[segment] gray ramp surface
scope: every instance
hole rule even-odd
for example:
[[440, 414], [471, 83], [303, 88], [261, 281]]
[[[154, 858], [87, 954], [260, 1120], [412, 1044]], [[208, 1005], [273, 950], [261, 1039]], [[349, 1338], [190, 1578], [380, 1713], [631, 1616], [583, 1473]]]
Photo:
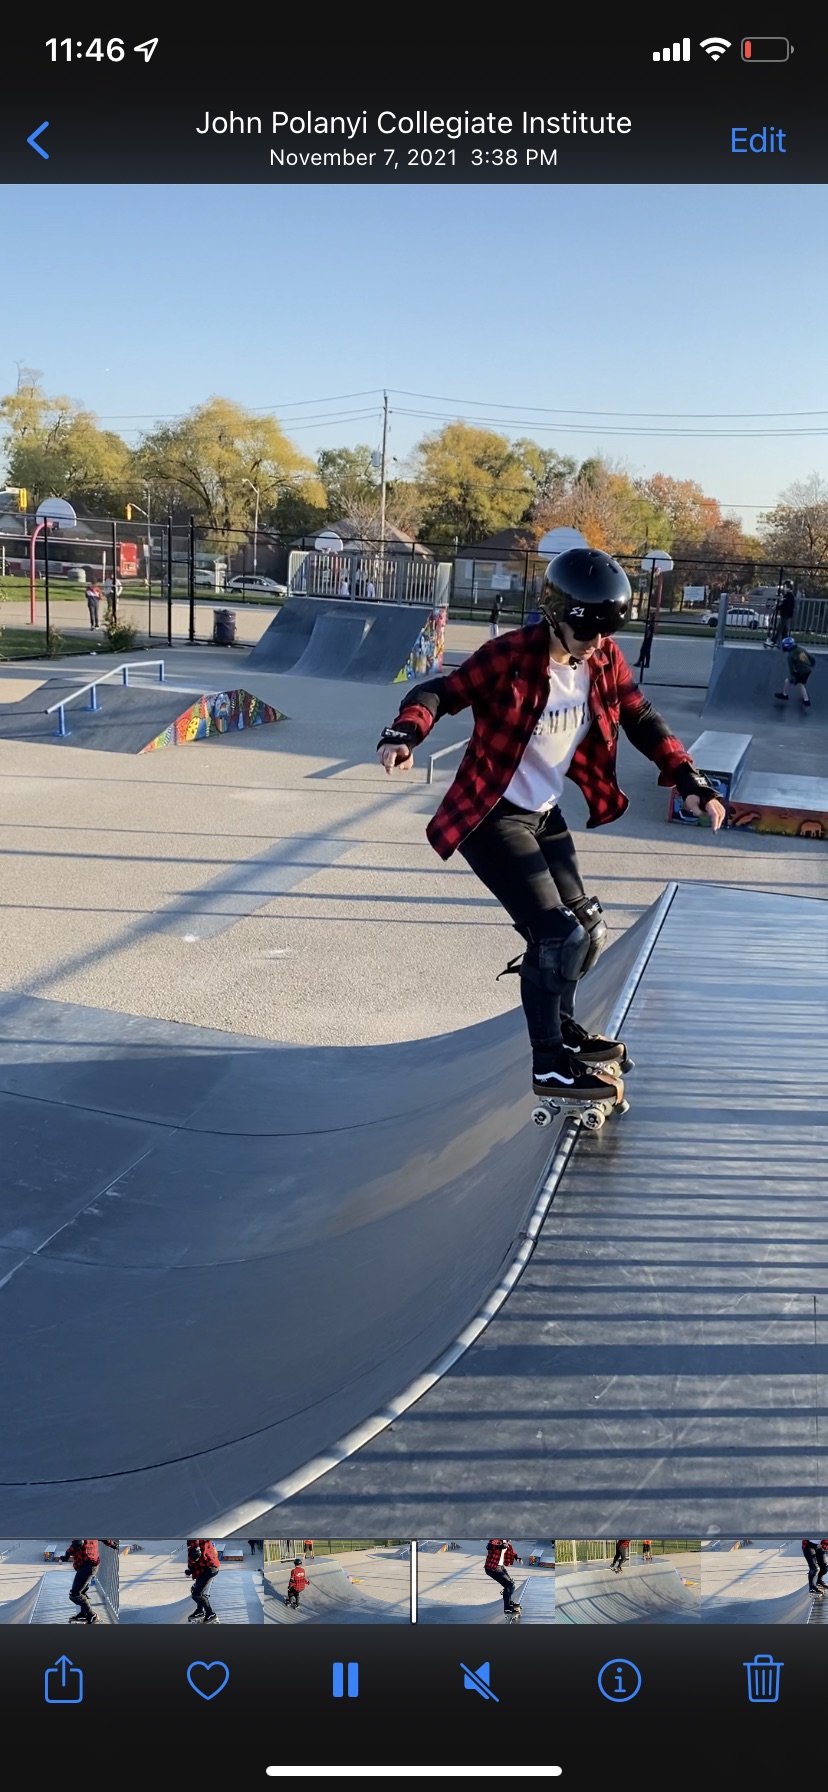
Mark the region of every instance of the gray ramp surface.
[[609, 1564], [557, 1570], [555, 1620], [559, 1624], [662, 1624], [699, 1623], [700, 1609], [699, 1585], [688, 1585], [671, 1562], [655, 1560], [652, 1564], [628, 1564], [621, 1574], [612, 1573]]
[[348, 615], [324, 614], [318, 618], [302, 656], [289, 670], [291, 675], [315, 676], [320, 678], [335, 679], [348, 676], [348, 669], [370, 626], [369, 621]]
[[247, 657], [247, 665], [259, 671], [280, 672], [382, 684], [392, 682], [404, 668], [414, 646], [432, 611], [425, 605], [400, 605], [369, 603], [346, 600], [291, 596]]
[[[306, 1623], [349, 1624], [400, 1624], [410, 1622], [409, 1572], [399, 1566], [395, 1551], [369, 1551], [361, 1560], [362, 1552], [348, 1552], [347, 1560], [335, 1557], [304, 1563], [310, 1585], [300, 1594], [299, 1610], [287, 1607], [286, 1598], [291, 1569], [291, 1563], [267, 1566], [264, 1577], [264, 1622], [292, 1626]], [[387, 1564], [386, 1587], [382, 1570], [383, 1563]]]
[[[0, 1352], [5, 1386], [0, 1508], [9, 1532], [38, 1534], [57, 1511], [126, 1535], [199, 1527], [307, 1461], [393, 1398], [453, 1341], [512, 1260], [555, 1136], [531, 1126], [527, 1044], [520, 1010], [467, 1030], [392, 1048], [312, 1049], [263, 1045], [242, 1037], [10, 994], [0, 999], [0, 1127], [3, 1139], [0, 1251]], [[632, 929], [596, 966], [584, 1017], [602, 1025], [641, 942], [640, 930]], [[76, 1423], [77, 1388], [89, 1390], [84, 1425]]]
[[357, 1534], [378, 1511], [395, 1531], [480, 1532], [498, 1511], [528, 1535], [541, 1530], [584, 1536], [704, 1535], [828, 1526], [826, 1397], [828, 1364], [828, 1113], [819, 1070], [828, 1057], [828, 903], [725, 886], [680, 885], [664, 921], [622, 1031], [637, 1066], [626, 1082], [632, 1110], [575, 1146], [523, 1277], [480, 1338], [436, 1385], [358, 1453], [279, 1506], [279, 1525], [306, 1523], [321, 1535], [341, 1522]]
[[98, 689], [98, 710], [91, 711], [85, 696], [69, 704], [65, 711], [68, 734], [63, 737], [58, 734], [59, 715], [46, 715], [45, 710], [73, 693], [84, 680], [59, 676], [18, 703], [0, 705], [0, 739], [28, 740], [32, 743], [136, 755], [196, 701], [199, 694], [196, 690], [186, 694], [163, 684], [105, 684]]
[[[74, 1577], [74, 1569], [63, 1565], [59, 1567], [53, 1565], [44, 1569], [26, 1591], [12, 1600], [0, 1604], [0, 1625], [9, 1624], [68, 1625], [78, 1608], [69, 1601], [69, 1593]], [[114, 1624], [116, 1620], [108, 1604], [102, 1597], [96, 1584], [88, 1592], [89, 1602], [100, 1624]]]
[[778, 1543], [763, 1543], [715, 1554], [703, 1552], [701, 1567], [702, 1618], [705, 1624], [804, 1624], [809, 1622], [812, 1602], [807, 1583], [807, 1566], [799, 1541], [786, 1540]]
[[[705, 728], [737, 732], [745, 730], [777, 744], [783, 751], [788, 744], [797, 748], [803, 740], [805, 728], [812, 746], [818, 741], [823, 749], [828, 739], [828, 654], [809, 648], [817, 663], [808, 682], [808, 694], [812, 701], [812, 710], [807, 717], [800, 713], [800, 698], [792, 689], [787, 704], [776, 702], [774, 693], [780, 690], [787, 671], [787, 657], [779, 651], [726, 645], [716, 652], [706, 699], [700, 716]], [[784, 758], [779, 758], [780, 769], [784, 769]]]

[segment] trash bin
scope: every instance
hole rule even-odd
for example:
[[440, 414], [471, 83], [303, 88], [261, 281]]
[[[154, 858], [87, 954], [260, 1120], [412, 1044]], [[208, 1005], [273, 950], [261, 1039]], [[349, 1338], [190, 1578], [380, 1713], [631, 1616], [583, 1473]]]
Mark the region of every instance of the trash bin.
[[219, 609], [214, 611], [213, 644], [221, 646], [234, 646], [236, 639], [236, 613], [226, 609]]
[[757, 1654], [751, 1662], [744, 1663], [748, 1676], [748, 1694], [749, 1702], [778, 1702], [780, 1675], [783, 1663], [775, 1662], [772, 1655]]

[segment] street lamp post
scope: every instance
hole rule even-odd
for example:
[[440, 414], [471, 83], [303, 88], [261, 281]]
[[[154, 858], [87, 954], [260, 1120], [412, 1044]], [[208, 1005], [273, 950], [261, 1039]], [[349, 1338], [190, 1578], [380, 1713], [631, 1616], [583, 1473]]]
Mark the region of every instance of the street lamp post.
[[249, 486], [255, 493], [256, 500], [254, 526], [253, 555], [253, 574], [255, 577], [257, 570], [257, 551], [258, 529], [260, 496], [259, 489], [250, 479], [244, 478], [243, 482]]

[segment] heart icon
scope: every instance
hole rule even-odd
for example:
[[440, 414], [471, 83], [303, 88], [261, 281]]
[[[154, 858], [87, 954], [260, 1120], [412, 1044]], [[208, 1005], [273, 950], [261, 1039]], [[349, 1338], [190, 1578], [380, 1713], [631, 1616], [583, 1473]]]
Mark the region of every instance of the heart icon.
[[229, 1670], [225, 1663], [217, 1661], [210, 1662], [196, 1661], [190, 1664], [187, 1670], [187, 1679], [192, 1688], [199, 1696], [208, 1701], [216, 1697], [226, 1686], [229, 1680]]

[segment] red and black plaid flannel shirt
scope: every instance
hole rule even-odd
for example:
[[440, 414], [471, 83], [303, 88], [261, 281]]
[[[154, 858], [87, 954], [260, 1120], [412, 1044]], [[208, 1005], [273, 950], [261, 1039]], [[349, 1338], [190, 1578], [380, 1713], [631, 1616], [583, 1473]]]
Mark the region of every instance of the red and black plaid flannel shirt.
[[[503, 796], [549, 699], [550, 630], [543, 620], [488, 641], [455, 670], [418, 685], [407, 694], [394, 725], [414, 724], [422, 741], [442, 715], [453, 715], [470, 705], [474, 716], [473, 733], [458, 773], [427, 828], [427, 837], [440, 857], [447, 860]], [[616, 775], [617, 737], [621, 726], [634, 746], [659, 767], [659, 784], [673, 786], [682, 767], [694, 770], [689, 754], [642, 694], [613, 638], [606, 637], [589, 662], [591, 727], [575, 753], [567, 774], [583, 791], [589, 807], [589, 829], [617, 820], [628, 807], [628, 799], [619, 788]]]
[[65, 1553], [69, 1558], [76, 1572], [86, 1566], [98, 1566], [100, 1562], [100, 1554], [98, 1540], [80, 1539], [73, 1539]]
[[220, 1569], [220, 1563], [218, 1554], [212, 1541], [208, 1540], [187, 1540], [188, 1566], [193, 1572], [195, 1578], [206, 1569]]
[[502, 1567], [508, 1569], [518, 1558], [509, 1540], [501, 1539], [495, 1539], [488, 1542], [487, 1553], [485, 1561], [485, 1568], [490, 1570]]

